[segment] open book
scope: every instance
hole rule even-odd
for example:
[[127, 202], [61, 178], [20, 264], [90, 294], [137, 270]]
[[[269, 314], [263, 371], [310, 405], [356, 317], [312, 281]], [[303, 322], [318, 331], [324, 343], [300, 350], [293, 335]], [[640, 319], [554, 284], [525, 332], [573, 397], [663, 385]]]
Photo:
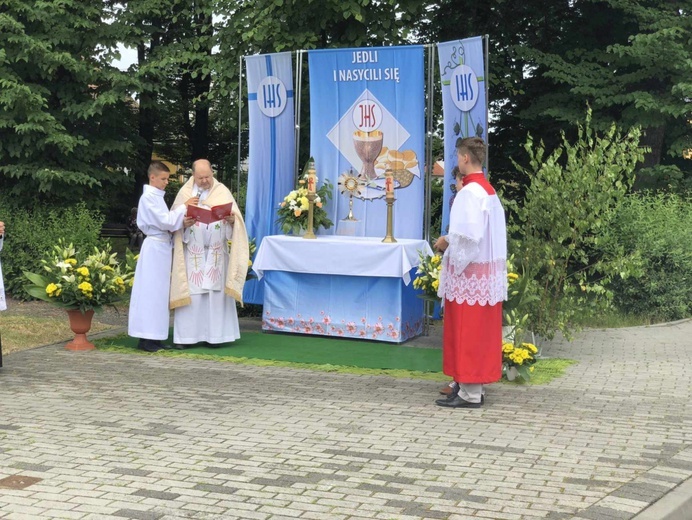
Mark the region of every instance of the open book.
[[210, 209], [203, 208], [198, 206], [188, 206], [186, 216], [194, 218], [199, 222], [207, 224], [221, 220], [231, 214], [233, 203], [229, 202], [230, 203], [215, 206]]

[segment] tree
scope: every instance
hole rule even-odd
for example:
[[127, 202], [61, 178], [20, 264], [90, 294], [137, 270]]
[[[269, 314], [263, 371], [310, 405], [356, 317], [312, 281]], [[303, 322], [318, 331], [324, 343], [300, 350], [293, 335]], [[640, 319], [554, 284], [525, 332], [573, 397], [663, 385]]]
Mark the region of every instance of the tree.
[[109, 26], [104, 21], [103, 3], [99, 0], [65, 0], [61, 2], [14, 0], [0, 0], [0, 126], [0, 186], [21, 198], [65, 201], [88, 200], [92, 207], [104, 203], [100, 197], [86, 197], [93, 190], [100, 187], [104, 192], [127, 182], [123, 172], [129, 164], [128, 155], [131, 151], [130, 107], [116, 86], [123, 78], [111, 65]]
[[[593, 108], [595, 126], [606, 129], [613, 120], [623, 128], [642, 127], [642, 144], [649, 148], [638, 176], [638, 186], [671, 184], [675, 187], [687, 183], [692, 184], [692, 169], [682, 161], [684, 150], [692, 146], [688, 123], [692, 93], [692, 20], [690, 16], [692, 5], [688, 0], [590, 0], [574, 2], [573, 15], [564, 26], [570, 36], [564, 40], [565, 45], [547, 51], [535, 50], [531, 54], [542, 71], [541, 78], [552, 80], [559, 88], [543, 98], [535, 100], [529, 116], [542, 118], [548, 116], [558, 121], [573, 121], [587, 103]], [[667, 178], [655, 179], [662, 172]]]
[[640, 125], [643, 131], [642, 143], [650, 148], [646, 161], [640, 165], [637, 184], [642, 186], [655, 177], [674, 187], [692, 183], [690, 163], [682, 158], [683, 150], [692, 148], [688, 123], [692, 68], [690, 56], [690, 0], [562, 0], [551, 2], [528, 0], [520, 3], [501, 0], [473, 4], [463, 10], [455, 0], [442, 0], [417, 22], [417, 30], [422, 40], [443, 41], [483, 34], [490, 35], [489, 67], [491, 122], [490, 133], [492, 174], [506, 181], [512, 197], [520, 198], [529, 179], [515, 170], [509, 158], [524, 157], [523, 142], [529, 133], [549, 149], [560, 145], [560, 131], [565, 129], [571, 139], [575, 123], [583, 120], [587, 104], [593, 108], [593, 126], [605, 131], [614, 121], [624, 130]]

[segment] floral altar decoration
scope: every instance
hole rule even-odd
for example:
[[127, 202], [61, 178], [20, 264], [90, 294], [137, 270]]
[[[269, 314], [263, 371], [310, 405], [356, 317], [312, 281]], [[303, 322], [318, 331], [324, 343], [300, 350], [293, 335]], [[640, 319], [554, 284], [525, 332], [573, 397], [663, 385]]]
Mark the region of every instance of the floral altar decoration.
[[123, 266], [116, 258], [116, 253], [112, 253], [109, 245], [103, 250], [96, 249], [90, 254], [80, 254], [71, 243], [67, 245], [61, 240], [46, 254], [41, 261], [43, 273], [23, 272], [30, 283], [26, 287], [27, 292], [34, 297], [71, 310], [79, 310], [83, 313], [100, 308], [105, 305], [111, 305], [126, 298], [133, 284], [134, 270], [137, 257], [128, 250], [128, 258]]
[[[309, 175], [306, 171], [299, 180], [297, 188], [288, 193], [279, 205], [277, 222], [280, 226], [284, 234], [298, 234], [307, 229], [309, 208], [308, 191], [307, 183]], [[323, 206], [332, 198], [333, 185], [327, 181], [322, 184], [316, 191], [316, 196], [314, 200], [313, 217], [313, 225], [315, 230], [321, 226], [328, 230], [333, 224]], [[319, 178], [315, 177], [315, 186]]]
[[422, 298], [439, 302], [440, 300], [437, 294], [440, 281], [441, 264], [442, 256], [438, 254], [430, 255], [418, 250], [420, 261], [416, 273], [416, 277], [413, 282], [413, 288], [422, 290]]
[[517, 344], [510, 342], [503, 342], [502, 348], [503, 356], [503, 373], [507, 379], [511, 381], [519, 377], [525, 381], [529, 381], [534, 368], [532, 365], [538, 360], [536, 358], [538, 351], [537, 347], [533, 344], [524, 342]]
[[540, 356], [539, 350], [534, 343], [525, 342], [524, 339], [529, 333], [526, 329], [529, 317], [526, 311], [527, 305], [536, 300], [538, 296], [529, 294], [528, 287], [529, 278], [525, 276], [525, 269], [514, 266], [514, 254], [507, 259], [508, 299], [503, 305], [503, 375], [510, 381], [518, 378], [524, 381], [529, 381], [534, 370], [533, 365]]

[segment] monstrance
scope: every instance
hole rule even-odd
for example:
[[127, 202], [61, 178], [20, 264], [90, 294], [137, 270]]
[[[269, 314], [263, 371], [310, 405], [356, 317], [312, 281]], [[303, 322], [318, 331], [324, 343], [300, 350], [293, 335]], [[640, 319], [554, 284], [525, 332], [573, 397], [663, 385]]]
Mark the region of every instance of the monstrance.
[[361, 196], [361, 190], [363, 186], [363, 182], [355, 173], [352, 168], [347, 172], [342, 174], [339, 178], [338, 183], [338, 187], [342, 195], [348, 192], [349, 200], [349, 212], [348, 217], [342, 220], [353, 221], [357, 221], [353, 214], [353, 196]]

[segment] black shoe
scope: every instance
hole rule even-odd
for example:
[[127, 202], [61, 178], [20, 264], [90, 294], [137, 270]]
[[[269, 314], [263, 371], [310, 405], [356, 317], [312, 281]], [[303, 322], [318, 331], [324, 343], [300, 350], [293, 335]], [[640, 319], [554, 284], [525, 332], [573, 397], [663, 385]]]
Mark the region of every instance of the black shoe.
[[[447, 395], [444, 399], [448, 401], [451, 401], [455, 399], [458, 395], [460, 388], [458, 383], [452, 383], [454, 384], [450, 386], [451, 393]], [[484, 404], [484, 396], [482, 393], [480, 404]]]
[[436, 400], [435, 402], [438, 406], [454, 408], [479, 408], [482, 406], [480, 402], [476, 403], [469, 402], [457, 396], [452, 399], [445, 398]]
[[172, 344], [174, 345], [169, 346], [169, 349], [176, 350], [185, 350], [188, 346], [188, 345], [176, 343]]
[[138, 343], [138, 348], [145, 351], [150, 352], [156, 352], [162, 349], [162, 347], [159, 341], [144, 339], [140, 339]]

